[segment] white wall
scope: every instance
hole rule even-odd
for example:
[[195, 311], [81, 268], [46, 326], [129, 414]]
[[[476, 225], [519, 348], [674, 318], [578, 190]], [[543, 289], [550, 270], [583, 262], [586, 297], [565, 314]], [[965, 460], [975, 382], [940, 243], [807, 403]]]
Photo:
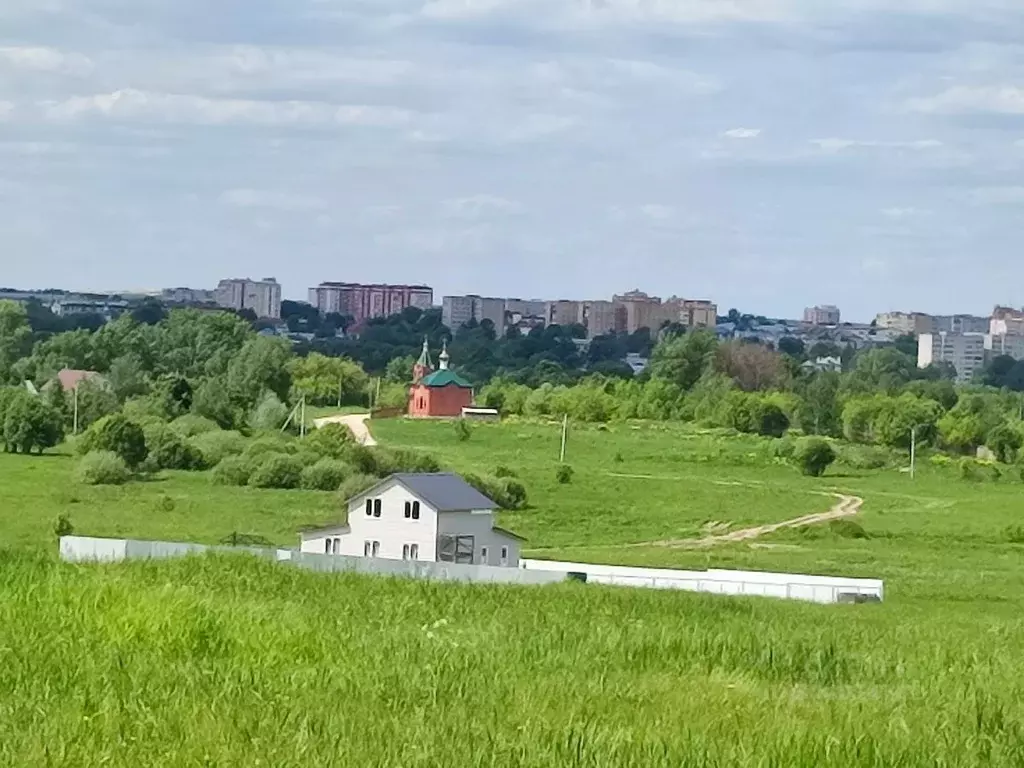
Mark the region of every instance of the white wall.
[[[380, 541], [379, 558], [402, 560], [403, 546], [417, 544], [419, 549], [419, 560], [436, 561], [437, 513], [433, 508], [412, 494], [396, 481], [392, 480], [371, 494], [365, 494], [354, 499], [349, 509], [349, 525], [352, 532], [343, 538], [341, 554], [353, 556], [364, 556], [364, 541]], [[367, 498], [380, 499], [382, 503], [381, 517], [367, 517], [364, 504]], [[420, 501], [420, 520], [405, 519], [404, 514], [405, 501]]]
[[[487, 564], [496, 566], [501, 565], [501, 547], [508, 547], [508, 566], [519, 567], [519, 541], [493, 530], [494, 516], [492, 510], [473, 512], [445, 512], [438, 515], [438, 534], [447, 534], [471, 535], [475, 537], [474, 546], [474, 563]], [[487, 548], [487, 557], [485, 562], [483, 555], [483, 548]]]

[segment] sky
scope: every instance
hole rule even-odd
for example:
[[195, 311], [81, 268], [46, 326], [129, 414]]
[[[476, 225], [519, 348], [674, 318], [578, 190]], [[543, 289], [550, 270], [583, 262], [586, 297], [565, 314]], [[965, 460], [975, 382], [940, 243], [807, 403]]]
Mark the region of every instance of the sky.
[[796, 317], [807, 304], [837, 304], [855, 321], [889, 309], [987, 314], [995, 303], [1024, 305], [1024, 4], [1016, 0], [417, 0], [3, 0], [0, 4], [0, 286], [97, 290], [211, 287], [222, 277], [276, 277], [292, 299], [323, 280], [428, 283], [438, 296], [463, 293], [534, 298], [603, 298], [638, 287], [654, 295], [704, 298], [759, 314]]

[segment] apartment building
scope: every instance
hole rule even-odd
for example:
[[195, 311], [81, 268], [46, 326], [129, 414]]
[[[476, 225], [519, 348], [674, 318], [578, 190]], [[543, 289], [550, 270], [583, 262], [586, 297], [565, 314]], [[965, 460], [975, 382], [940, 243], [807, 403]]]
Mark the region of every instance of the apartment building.
[[933, 364], [950, 363], [956, 371], [956, 379], [960, 384], [972, 381], [976, 373], [984, 366], [986, 359], [986, 347], [991, 345], [988, 335], [979, 333], [959, 334], [941, 332], [921, 334], [918, 338], [918, 366], [923, 368]]
[[913, 312], [909, 313], [897, 311], [877, 314], [875, 320], [876, 328], [895, 331], [900, 334], [912, 334], [916, 335], [937, 333], [939, 329], [935, 328], [935, 318], [925, 313]]
[[582, 308], [583, 315], [582, 323], [587, 329], [587, 335], [588, 339], [611, 333], [618, 333], [625, 330], [627, 321], [625, 307], [613, 301], [598, 300], [583, 303]]
[[433, 306], [433, 289], [424, 285], [363, 284], [355, 283], [325, 282], [314, 288], [309, 289], [309, 303], [325, 314], [336, 313], [353, 317], [356, 326], [372, 318], [386, 317], [397, 314], [407, 307], [414, 307], [425, 310]]
[[835, 326], [840, 324], [841, 320], [841, 313], [838, 307], [831, 305], [818, 305], [820, 306], [811, 307], [804, 309], [803, 319], [804, 323], [815, 326]]
[[631, 334], [642, 328], [647, 328], [653, 331], [658, 331], [665, 322], [679, 322], [678, 308], [674, 311], [674, 305], [663, 303], [660, 298], [651, 296], [637, 289], [624, 294], [613, 296], [613, 302], [623, 307], [625, 314], [625, 332]]
[[561, 326], [570, 325], [582, 322], [584, 318], [583, 307], [583, 302], [566, 300], [558, 300], [556, 301], [550, 301], [546, 303], [544, 316], [548, 325], [559, 325]]
[[1024, 312], [1013, 308], [996, 306], [993, 312], [989, 324], [989, 333], [994, 336], [1017, 336], [1024, 335]]
[[442, 298], [442, 323], [453, 332], [473, 320], [480, 324], [485, 320], [489, 320], [494, 326], [496, 331], [499, 335], [503, 333], [507, 323], [506, 310], [507, 299], [494, 297], [484, 297], [477, 295], [467, 295], [463, 296], [447, 296]]
[[717, 311], [717, 305], [707, 300], [683, 300], [669, 300], [670, 307], [674, 303], [678, 308], [677, 318], [680, 323], [691, 329], [698, 328], [715, 328], [718, 320]]
[[184, 287], [162, 289], [160, 296], [162, 301], [173, 304], [211, 304], [216, 302], [216, 291], [207, 289], [196, 289]]
[[273, 277], [257, 281], [246, 279], [226, 279], [220, 281], [214, 294], [215, 300], [219, 306], [237, 311], [250, 308], [259, 319], [279, 319], [281, 315], [281, 287]]
[[1008, 356], [1016, 360], [1024, 360], [1024, 335], [994, 335], [988, 334], [986, 337], [986, 350], [990, 357], [1003, 356]]

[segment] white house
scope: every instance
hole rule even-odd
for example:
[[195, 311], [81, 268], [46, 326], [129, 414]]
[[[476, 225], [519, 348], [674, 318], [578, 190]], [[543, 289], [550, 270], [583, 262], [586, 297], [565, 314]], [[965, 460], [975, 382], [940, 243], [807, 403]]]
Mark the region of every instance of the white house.
[[494, 525], [495, 503], [457, 475], [448, 473], [394, 474], [348, 501], [348, 523], [301, 532], [301, 551], [305, 553], [328, 554], [499, 566], [518, 567], [522, 538]]

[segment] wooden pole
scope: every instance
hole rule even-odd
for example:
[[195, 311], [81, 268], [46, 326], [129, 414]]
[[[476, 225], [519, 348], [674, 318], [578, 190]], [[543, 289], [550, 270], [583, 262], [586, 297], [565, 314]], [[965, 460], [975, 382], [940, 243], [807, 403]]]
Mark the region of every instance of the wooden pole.
[[916, 462], [916, 426], [912, 427], [911, 438], [910, 465], [910, 475], [912, 481], [915, 478]]
[[74, 412], [73, 421], [73, 434], [77, 435], [79, 428], [79, 410], [78, 391], [78, 387], [76, 386], [73, 391], [73, 401], [74, 403], [73, 408]]
[[567, 437], [568, 415], [564, 414], [561, 439], [560, 458], [560, 462], [564, 464], [566, 449]]
[[301, 416], [300, 437], [304, 439], [306, 432], [306, 399], [304, 394], [300, 400]]

